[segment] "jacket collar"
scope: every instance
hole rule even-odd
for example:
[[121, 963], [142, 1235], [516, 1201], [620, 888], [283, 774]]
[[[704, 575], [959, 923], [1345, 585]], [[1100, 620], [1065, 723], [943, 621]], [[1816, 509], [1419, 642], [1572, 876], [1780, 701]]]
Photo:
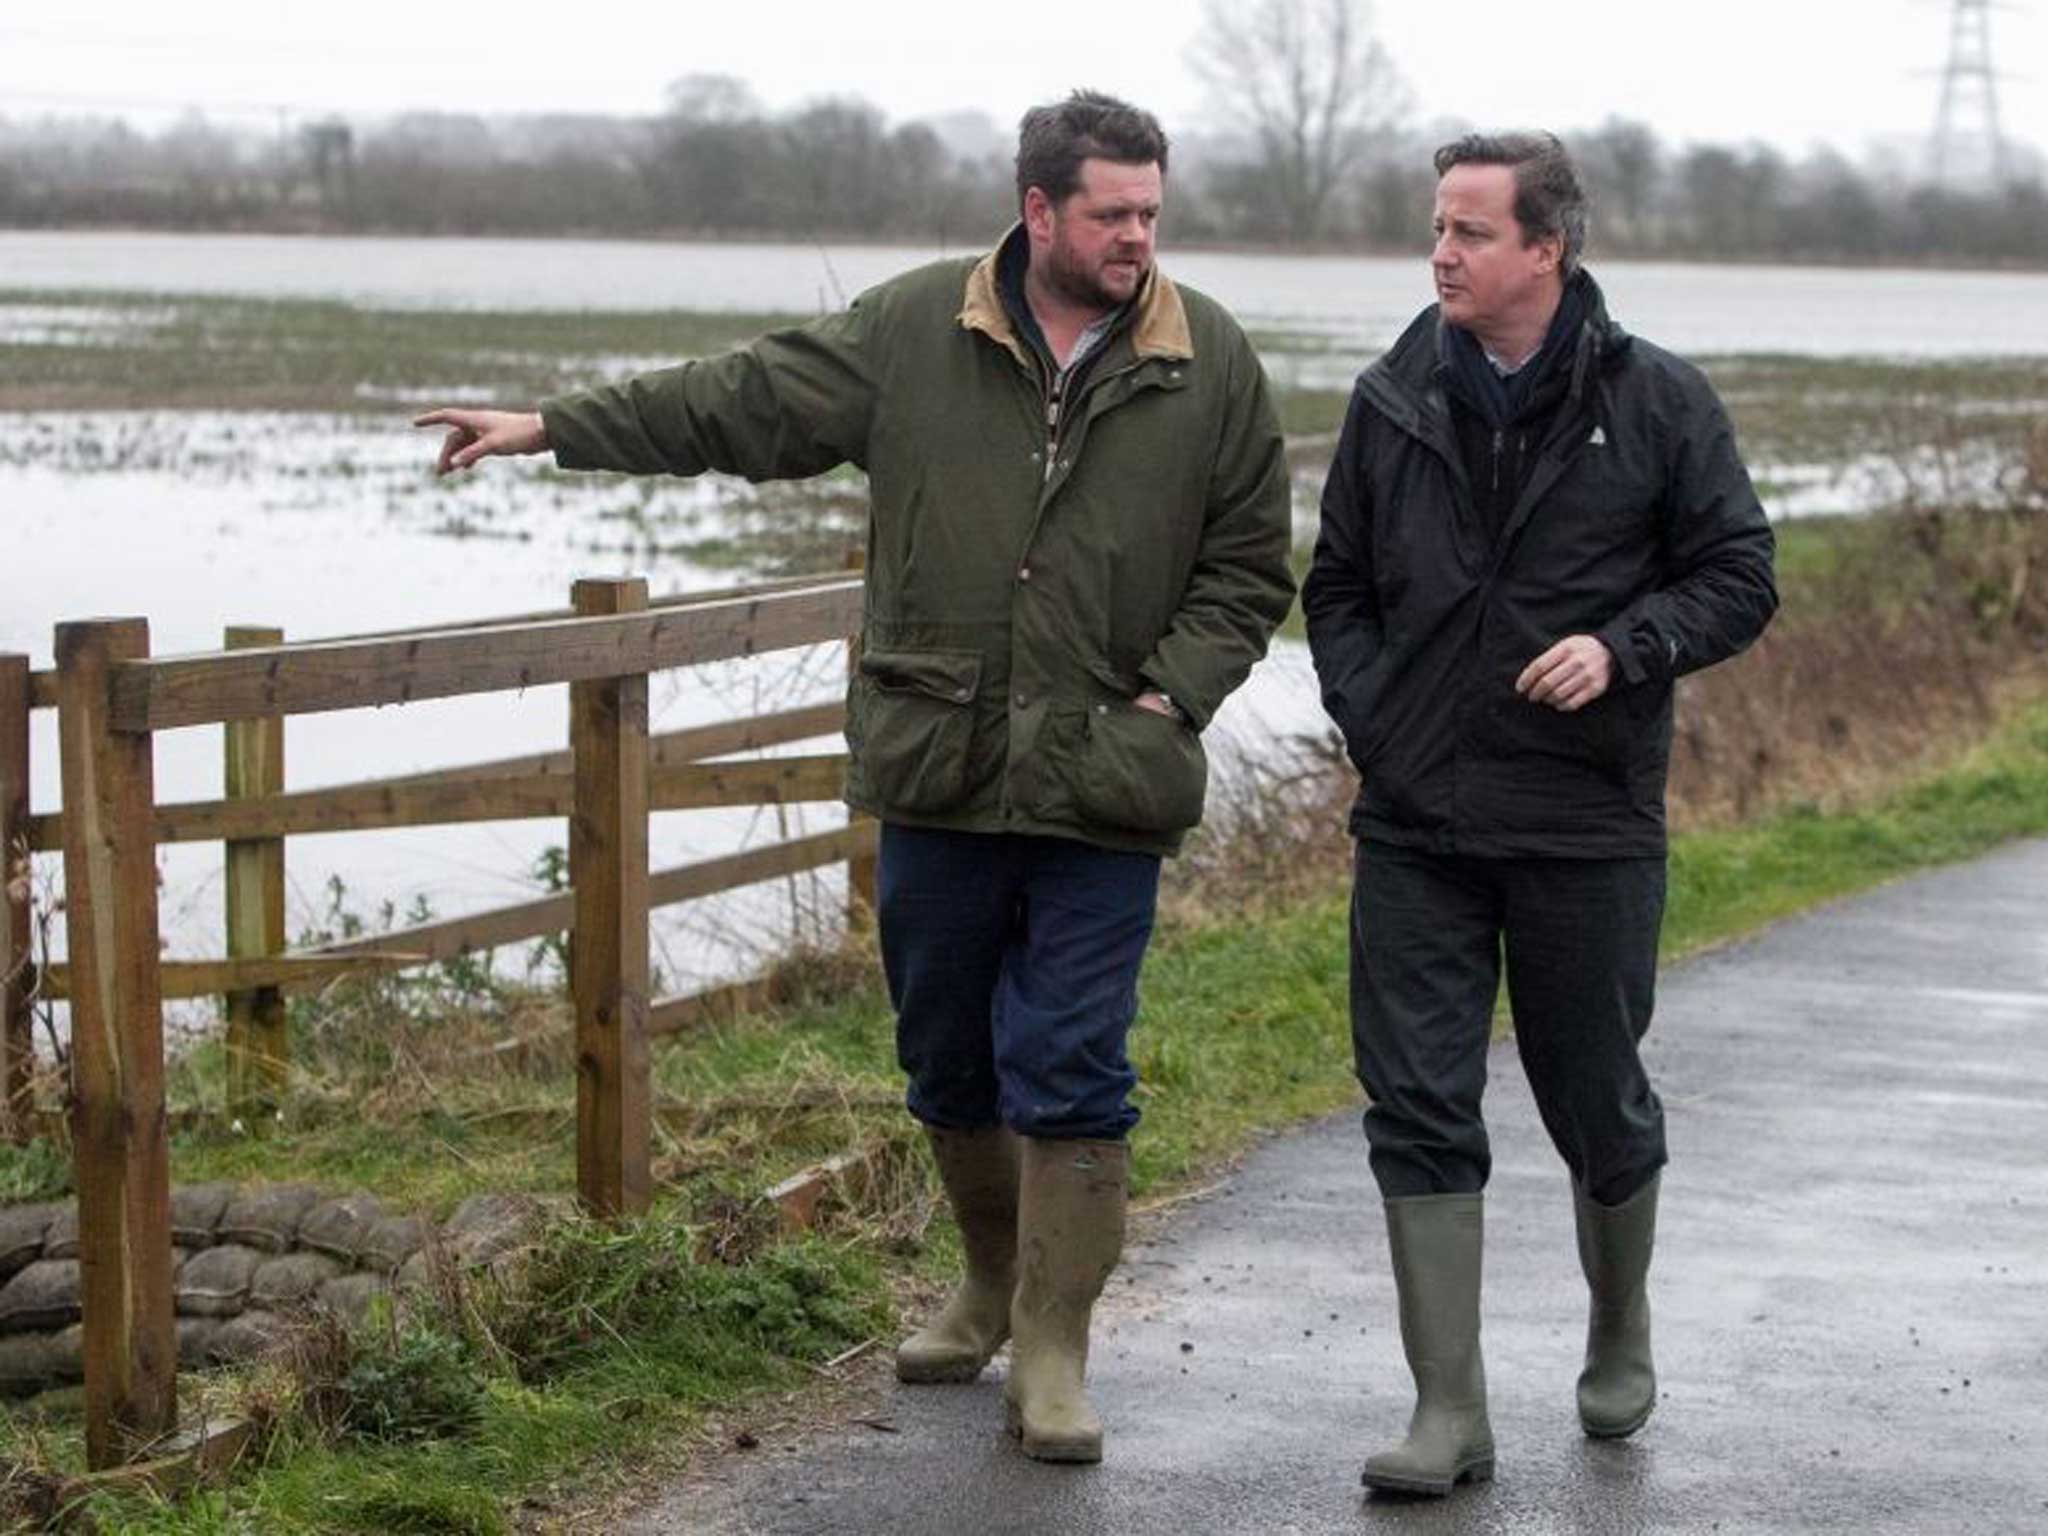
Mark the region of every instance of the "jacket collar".
[[[1392, 347], [1361, 376], [1360, 383], [1385, 404], [1401, 403], [1411, 423], [1433, 396], [1440, 403], [1442, 392], [1442, 319], [1439, 306], [1433, 305], [1422, 311]], [[1585, 315], [1574, 343], [1570, 369], [1570, 399], [1582, 395], [1593, 373], [1617, 366], [1627, 354], [1633, 338], [1609, 315], [1602, 291], [1590, 272], [1583, 269], [1574, 281], [1584, 286]]]
[[[1129, 333], [1135, 357], [1189, 361], [1195, 356], [1185, 309], [1177, 289], [1155, 263], [1136, 299]], [[958, 321], [963, 329], [982, 332], [1007, 349], [1027, 369], [1034, 366], [1027, 346], [1014, 327], [1003, 304], [999, 288], [998, 261], [1004, 245], [1022, 236], [1020, 223], [969, 271]]]

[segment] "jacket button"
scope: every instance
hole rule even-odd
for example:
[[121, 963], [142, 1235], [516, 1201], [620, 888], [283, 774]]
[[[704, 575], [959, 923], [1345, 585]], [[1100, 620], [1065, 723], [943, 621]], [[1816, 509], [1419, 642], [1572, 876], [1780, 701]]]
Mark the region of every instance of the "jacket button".
[[1032, 578], [1032, 573], [1031, 569], [1027, 564], [1019, 568], [1018, 579], [1022, 582], [1028, 583]]
[[1027, 707], [1028, 703], [1027, 695], [1019, 691], [1014, 697], [1014, 702], [1017, 708], [1022, 708]]

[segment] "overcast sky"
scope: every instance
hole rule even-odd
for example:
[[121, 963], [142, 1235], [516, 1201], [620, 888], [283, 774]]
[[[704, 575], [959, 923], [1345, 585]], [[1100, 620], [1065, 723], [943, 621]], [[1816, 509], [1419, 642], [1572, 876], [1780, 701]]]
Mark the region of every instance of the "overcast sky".
[[[648, 113], [660, 109], [666, 83], [689, 72], [741, 75], [773, 109], [834, 92], [860, 94], [898, 119], [978, 107], [1008, 126], [1025, 106], [1082, 83], [1124, 94], [1160, 112], [1170, 130], [1202, 123], [1202, 97], [1183, 56], [1200, 17], [1199, 0], [1040, 0], [1022, 5], [961, 4], [961, 0], [695, 0], [514, 0], [436, 10], [412, 0], [360, 0], [317, 6], [265, 0], [94, 0], [88, 4], [6, 0], [0, 7], [0, 115], [100, 109], [155, 123], [147, 108], [197, 107], [218, 118], [263, 105], [374, 116], [402, 109]], [[1720, 0], [1700, 6], [1641, 0], [1378, 0], [1374, 18], [1422, 116], [1583, 127], [1614, 113], [1644, 119], [1673, 141], [1766, 139], [1796, 153], [1822, 140], [1854, 154], [1874, 140], [1926, 135], [1933, 117], [1949, 28], [1947, 0]], [[2048, 0], [2017, 0], [1992, 14], [2006, 132], [2048, 149], [2048, 82], [2026, 75], [2048, 57]]]

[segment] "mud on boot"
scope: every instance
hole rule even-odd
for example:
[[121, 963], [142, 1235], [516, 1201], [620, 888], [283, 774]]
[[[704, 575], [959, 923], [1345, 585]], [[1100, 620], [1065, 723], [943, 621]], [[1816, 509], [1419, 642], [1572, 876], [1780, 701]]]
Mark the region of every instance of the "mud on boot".
[[1083, 1390], [1092, 1310], [1121, 1254], [1129, 1157], [1124, 1142], [1024, 1139], [1023, 1144], [1019, 1215], [1020, 1250], [1018, 1283], [1011, 1311], [1013, 1334], [1010, 1374], [1005, 1386], [1006, 1419], [1026, 1454], [1044, 1461], [1090, 1463], [1101, 1460], [1104, 1431]]

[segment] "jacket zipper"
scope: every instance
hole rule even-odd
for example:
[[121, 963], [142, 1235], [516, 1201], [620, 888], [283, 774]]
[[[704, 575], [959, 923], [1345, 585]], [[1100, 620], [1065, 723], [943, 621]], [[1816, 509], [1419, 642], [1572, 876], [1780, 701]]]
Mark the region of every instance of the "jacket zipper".
[[1053, 474], [1058, 451], [1064, 380], [1063, 374], [1059, 380], [1048, 385], [1045, 397], [1045, 417], [1047, 433], [1043, 479], [1048, 482]]
[[1504, 443], [1504, 428], [1495, 428], [1492, 438], [1491, 485], [1490, 493], [1496, 500], [1499, 495], [1501, 459]]

